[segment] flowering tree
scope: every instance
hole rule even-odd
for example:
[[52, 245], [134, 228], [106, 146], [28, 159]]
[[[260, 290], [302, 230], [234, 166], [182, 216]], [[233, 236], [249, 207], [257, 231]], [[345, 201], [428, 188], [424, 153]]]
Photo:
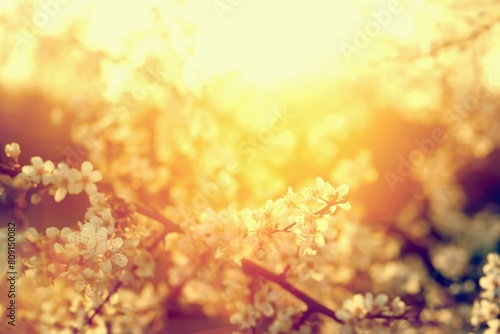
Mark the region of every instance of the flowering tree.
[[[96, 184], [103, 178], [88, 160], [83, 162], [80, 169], [72, 168], [62, 161], [56, 165], [37, 156], [31, 159], [31, 165], [20, 166], [18, 160], [20, 153], [19, 143], [5, 145], [5, 151], [11, 161], [1, 166], [8, 176], [3, 182], [22, 192], [32, 192], [32, 199], [42, 192], [60, 203], [67, 194], [74, 195], [85, 192], [90, 203], [83, 220], [78, 226], [61, 228], [51, 227], [40, 233], [33, 227], [26, 228], [18, 241], [24, 261], [15, 269], [21, 272], [30, 272], [37, 287], [48, 287], [58, 281], [82, 294], [80, 307], [84, 310], [92, 310], [58, 323], [62, 329], [82, 330], [87, 326], [93, 327], [96, 316], [106, 317], [105, 307], [120, 288], [136, 293], [141, 293], [143, 286], [154, 277], [156, 262], [167, 253], [173, 259], [168, 282], [174, 287], [182, 287], [186, 299], [193, 303], [202, 303], [209, 313], [216, 309], [230, 315], [230, 322], [245, 328], [254, 328], [265, 320], [269, 331], [277, 333], [294, 331], [307, 332], [311, 330], [310, 318], [316, 313], [324, 314], [340, 324], [353, 328], [360, 326], [372, 328], [367, 321], [404, 319], [405, 305], [398, 296], [391, 301], [387, 295], [358, 294], [347, 300], [335, 311], [313, 299], [290, 283], [303, 262], [320, 261], [327, 241], [333, 245], [339, 232], [335, 216], [337, 209], [350, 210], [348, 185], [335, 187], [318, 176], [315, 185], [303, 188], [299, 195], [289, 188], [287, 193], [276, 201], [268, 200], [262, 209], [229, 210], [218, 212], [208, 209], [198, 217], [177, 225], [157, 211], [141, 204], [126, 203], [114, 195], [99, 191]], [[164, 223], [157, 236], [148, 227], [137, 215], [142, 215]], [[209, 266], [196, 269], [209, 279], [202, 280], [199, 273], [193, 274], [195, 259], [203, 259]], [[38, 324], [32, 331], [50, 327], [50, 322]], [[131, 326], [126, 320], [121, 319], [118, 326]], [[136, 327], [145, 331], [147, 323]], [[220, 277], [216, 273], [221, 273], [224, 278], [221, 286]], [[168, 299], [168, 289], [162, 297]]]
[[[115, 29], [108, 29], [110, 12], [104, 1], [92, 5], [84, 19], [74, 13], [83, 10], [76, 3], [49, 1], [40, 6], [26, 0], [1, 13], [0, 142], [4, 149], [0, 161], [0, 303], [1, 333], [193, 333], [174, 321], [181, 316], [212, 318], [229, 333], [499, 333], [499, 203], [498, 68], [498, 4], [466, 2], [407, 1], [380, 5], [360, 3], [363, 25], [332, 29], [353, 32], [345, 41], [336, 41], [341, 57], [319, 61], [306, 52], [318, 45], [299, 46], [304, 55], [294, 59], [294, 48], [270, 68], [226, 72], [206, 78], [195, 61], [210, 57], [195, 52], [204, 46], [184, 10], [195, 2], [175, 0], [153, 6], [120, 3], [123, 15], [116, 18]], [[216, 1], [213, 17], [229, 25], [252, 8], [234, 1]], [[251, 79], [270, 73], [284, 62], [288, 79], [255, 84]], [[289, 75], [302, 59], [323, 64], [319, 70]], [[260, 46], [274, 60], [273, 40]], [[255, 39], [273, 37], [271, 25]]]

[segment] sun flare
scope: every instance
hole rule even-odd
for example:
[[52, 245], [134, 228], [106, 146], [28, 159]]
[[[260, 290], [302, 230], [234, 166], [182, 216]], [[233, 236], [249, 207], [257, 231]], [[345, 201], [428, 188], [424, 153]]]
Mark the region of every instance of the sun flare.
[[137, 0], [0, 0], [0, 264], [0, 333], [88, 333], [363, 333], [497, 333], [500, 328], [500, 172], [500, 66], [500, 2], [496, 0]]

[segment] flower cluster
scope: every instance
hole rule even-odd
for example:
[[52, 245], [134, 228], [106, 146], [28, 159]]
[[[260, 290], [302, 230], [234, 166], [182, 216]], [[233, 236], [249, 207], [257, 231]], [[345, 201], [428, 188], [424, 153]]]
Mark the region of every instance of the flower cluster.
[[349, 188], [346, 184], [335, 187], [318, 176], [315, 181], [315, 185], [303, 188], [301, 192], [301, 197], [297, 194], [289, 187], [287, 193], [276, 201], [268, 200], [263, 208], [253, 211], [245, 222], [249, 232], [258, 235], [280, 232], [284, 232], [293, 233], [295, 237], [295, 243], [299, 248], [299, 254], [301, 257], [307, 255], [315, 255], [317, 251], [325, 246], [325, 234], [329, 228], [334, 222], [333, 215], [338, 207], [347, 211], [352, 207], [348, 201], [349, 195]]
[[478, 326], [482, 323], [486, 323], [489, 328], [484, 333], [489, 334], [498, 333], [500, 326], [500, 321], [499, 317], [500, 313], [500, 257], [498, 254], [490, 253], [487, 256], [487, 263], [484, 265], [483, 270], [484, 276], [480, 279], [479, 284], [483, 290], [481, 293], [481, 299], [474, 303], [471, 318], [471, 324], [474, 326]]
[[[172, 265], [167, 271], [169, 284], [182, 287], [182, 301], [192, 303], [200, 303], [207, 314], [215, 314], [223, 304], [231, 322], [246, 328], [260, 326], [265, 318], [271, 333], [292, 332], [305, 310], [300, 301], [268, 284], [256, 284], [255, 280], [246, 276], [240, 266], [242, 258], [251, 258], [268, 265], [274, 263], [274, 268], [286, 275], [287, 268], [305, 262], [309, 275], [301, 276], [305, 281], [311, 274], [319, 283], [326, 276], [314, 274], [313, 259], [319, 257], [318, 251], [326, 247], [338, 235], [335, 218], [338, 208], [350, 211], [349, 187], [345, 185], [334, 186], [318, 177], [313, 185], [305, 187], [297, 194], [290, 186], [286, 194], [274, 201], [269, 199], [262, 208], [237, 210], [232, 208], [218, 212], [208, 208], [192, 220], [182, 221], [181, 226], [185, 233], [166, 238], [165, 250], [171, 255]], [[64, 227], [60, 229], [51, 226], [42, 234], [32, 227], [23, 232], [26, 242], [22, 244], [24, 254], [29, 254], [26, 264], [31, 269], [36, 286], [50, 286], [57, 278], [66, 279], [76, 292], [83, 292], [97, 306], [111, 286], [111, 279], [132, 283], [135, 277], [150, 277], [154, 275], [155, 259], [149, 251], [140, 247], [142, 239], [150, 235], [142, 224], [132, 224], [129, 216], [115, 220], [107, 197], [98, 191], [95, 184], [103, 177], [88, 161], [83, 162], [79, 170], [61, 162], [56, 167], [52, 161], [43, 161], [41, 157], [33, 157], [30, 165], [22, 167], [22, 177], [35, 189], [47, 189], [58, 203], [68, 194], [87, 193], [90, 204], [83, 221], [76, 228]], [[373, 296], [369, 293], [364, 296], [356, 295], [350, 300], [345, 301], [343, 307], [334, 314], [340, 322], [351, 323], [357, 320], [379, 317], [399, 317], [404, 313], [405, 304], [397, 297], [391, 303], [386, 295]], [[297, 332], [310, 333], [311, 322], [301, 323]], [[227, 278], [220, 282], [218, 272], [223, 272]], [[211, 266], [202, 266], [205, 260], [211, 260]]]
[[[38, 286], [47, 286], [58, 276], [67, 277], [70, 281], [75, 281], [74, 286], [75, 291], [81, 291], [85, 289], [85, 293], [88, 297], [98, 299], [107, 285], [107, 277], [115, 267], [119, 269], [125, 267], [128, 263], [128, 258], [120, 252], [122, 246], [124, 242], [121, 237], [114, 237], [109, 233], [104, 220], [98, 216], [92, 216], [89, 221], [83, 224], [79, 222], [79, 230], [73, 230], [67, 226], [60, 230], [54, 227], [47, 228], [44, 236], [40, 235], [36, 229], [30, 227], [22, 234], [31, 244], [23, 246], [29, 250], [31, 246], [39, 250], [38, 254], [31, 257], [28, 262], [28, 266], [35, 269], [35, 280]], [[113, 221], [107, 223], [114, 229]]]
[[347, 323], [362, 320], [367, 318], [380, 316], [385, 317], [398, 317], [404, 314], [406, 305], [399, 297], [395, 297], [390, 303], [389, 298], [386, 294], [380, 294], [375, 297], [370, 293], [366, 293], [364, 296], [361, 294], [356, 294], [350, 299], [344, 301], [342, 308], [335, 312], [337, 318]]
[[62, 201], [68, 193], [72, 195], [76, 195], [80, 193], [84, 190], [89, 195], [95, 194], [97, 191], [96, 183], [102, 179], [102, 175], [99, 171], [95, 170], [92, 163], [88, 161], [82, 162], [80, 169], [71, 168], [64, 162], [59, 163], [56, 168], [52, 161], [43, 161], [41, 157], [37, 156], [31, 158], [31, 165], [22, 166], [22, 172], [29, 180], [35, 184], [41, 183], [45, 186], [49, 186], [49, 192], [53, 194], [56, 202]]
[[[42, 185], [48, 188], [49, 193], [53, 194], [57, 203], [63, 200], [67, 194], [78, 194], [84, 191], [88, 195], [91, 206], [87, 210], [84, 223], [78, 222], [78, 228], [63, 227], [61, 230], [55, 227], [46, 228], [45, 234], [40, 234], [33, 226], [23, 231], [23, 236], [27, 242], [22, 244], [23, 251], [30, 256], [26, 264], [30, 268], [34, 268], [34, 280], [38, 286], [48, 286], [59, 276], [65, 277], [73, 283], [75, 291], [81, 291], [85, 290], [85, 294], [92, 299], [98, 299], [108, 285], [108, 277], [113, 273], [127, 266], [129, 259], [123, 252], [125, 241], [123, 232], [118, 233], [115, 228], [115, 220], [103, 194], [98, 191], [95, 183], [101, 180], [102, 176], [100, 172], [93, 169], [93, 164], [85, 160], [79, 169], [71, 168], [64, 162], [59, 163], [56, 168], [52, 161], [43, 161], [41, 157], [31, 157], [31, 165], [22, 166], [20, 175], [36, 189]], [[20, 151], [19, 145], [13, 143], [5, 146], [5, 150], [8, 156], [18, 158]]]

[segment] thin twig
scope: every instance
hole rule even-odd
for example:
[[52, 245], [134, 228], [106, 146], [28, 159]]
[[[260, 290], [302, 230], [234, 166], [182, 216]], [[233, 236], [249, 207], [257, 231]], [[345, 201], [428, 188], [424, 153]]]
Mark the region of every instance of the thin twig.
[[434, 57], [442, 50], [450, 47], [457, 46], [477, 40], [481, 35], [495, 28], [500, 21], [500, 17], [497, 17], [490, 22], [486, 24], [482, 25], [475, 29], [470, 32], [467, 36], [453, 40], [447, 41], [439, 45], [434, 48], [429, 52], [428, 56]]
[[105, 305], [118, 290], [122, 285], [122, 282], [119, 281], [113, 290], [111, 290], [106, 298], [94, 311], [91, 316], [87, 318], [85, 322], [79, 330], [75, 327], [74, 332], [76, 334], [82, 331], [86, 326], [91, 326], [92, 322], [96, 315], [100, 314]]

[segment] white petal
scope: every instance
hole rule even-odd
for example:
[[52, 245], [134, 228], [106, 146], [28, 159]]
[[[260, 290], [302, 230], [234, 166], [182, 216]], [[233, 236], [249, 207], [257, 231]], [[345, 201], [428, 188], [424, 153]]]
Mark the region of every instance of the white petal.
[[323, 186], [325, 182], [324, 181], [321, 177], [317, 177], [315, 180], [315, 185], [317, 189], [318, 189]]
[[369, 313], [373, 308], [374, 301], [373, 294], [369, 292], [365, 294], [364, 303], [365, 308]]
[[112, 259], [113, 263], [117, 265], [117, 266], [124, 267], [127, 265], [128, 261], [127, 257], [124, 255], [120, 253], [114, 253], [112, 257]]
[[306, 249], [306, 253], [309, 255], [314, 255], [318, 252], [317, 251], [309, 247], [309, 248]]
[[95, 248], [95, 253], [99, 254], [97, 255], [102, 255], [108, 250], [108, 246], [106, 241], [102, 241], [98, 243], [97, 244]]
[[39, 156], [35, 156], [30, 159], [30, 161], [33, 167], [37, 168], [41, 168], [43, 165], [43, 161], [41, 157]]
[[375, 304], [382, 306], [384, 306], [389, 300], [388, 296], [385, 294], [380, 294], [376, 296], [375, 300]]
[[83, 183], [78, 181], [79, 182], [76, 182], [68, 184], [68, 192], [75, 195], [81, 193], [83, 189]]
[[39, 235], [38, 231], [34, 228], [32, 227], [30, 227], [26, 229], [23, 234], [26, 239], [32, 242], [35, 242], [39, 240]]
[[90, 298], [92, 298], [96, 296], [96, 290], [94, 286], [94, 285], [91, 284], [87, 286], [85, 290], [85, 294]]
[[95, 272], [91, 269], [89, 268], [85, 268], [82, 272], [83, 277], [88, 278], [93, 278], [95, 276]]
[[89, 195], [91, 195], [97, 192], [97, 186], [93, 183], [89, 182], [85, 184], [85, 192]]
[[34, 167], [30, 166], [23, 166], [22, 168], [22, 172], [27, 175], [30, 176], [35, 173], [35, 171]]
[[113, 252], [114, 252], [118, 251], [123, 244], [123, 239], [119, 237], [118, 238], [114, 238], [111, 244], [111, 248]]
[[72, 230], [68, 227], [63, 227], [61, 231], [61, 236], [64, 240], [69, 234], [70, 233], [72, 233]]
[[326, 219], [322, 218], [316, 220], [316, 230], [322, 232], [326, 231], [328, 229], [329, 225], [328, 221]]
[[78, 243], [80, 240], [80, 235], [76, 232], [69, 232], [66, 237], [66, 241], [67, 239], [68, 243], [72, 243], [70, 244]]
[[341, 198], [348, 194], [349, 192], [349, 186], [345, 184], [336, 187], [336, 191], [337, 191], [340, 198]]
[[60, 174], [64, 175], [68, 172], [69, 168], [67, 164], [63, 162], [59, 162], [61, 163], [58, 163], [57, 168]]
[[112, 266], [111, 261], [107, 260], [103, 262], [102, 261], [99, 265], [101, 270], [104, 274], [109, 274], [111, 272]]
[[337, 204], [337, 206], [346, 211], [349, 211], [351, 208], [351, 204], [348, 202], [344, 203]]
[[59, 236], [60, 232], [58, 228], [52, 227], [50, 227], [46, 229], [46, 234], [49, 239], [53, 240], [57, 237]]
[[47, 185], [51, 183], [53, 183], [53, 179], [52, 175], [47, 174], [43, 174], [42, 177], [42, 181], [43, 185]]
[[73, 168], [72, 169], [68, 171], [67, 175], [68, 181], [70, 181], [72, 183], [78, 181], [82, 179], [82, 174], [77, 170]]
[[96, 216], [92, 216], [89, 220], [90, 222], [96, 226], [100, 226], [103, 224], [103, 220], [100, 217]]
[[80, 279], [76, 281], [74, 285], [74, 290], [78, 292], [82, 291], [87, 285], [85, 280], [84, 279]]
[[54, 248], [57, 254], [59, 254], [63, 252], [64, 252], [64, 247], [59, 243], [55, 243], [54, 246]]
[[318, 247], [321, 248], [325, 246], [325, 240], [323, 235], [322, 234], [318, 234], [316, 235], [315, 236], [315, 242]]
[[299, 257], [303, 257], [305, 256], [307, 252], [307, 248], [305, 247], [300, 247], [299, 250]]
[[55, 166], [53, 162], [49, 160], [47, 161], [45, 161], [43, 165], [44, 166], [44, 170], [48, 172], [52, 172], [54, 170]]
[[96, 237], [98, 242], [105, 240], [107, 240], [108, 231], [107, 230], [105, 227], [101, 227], [97, 232]]
[[98, 282], [95, 286], [97, 295], [101, 295], [103, 293], [104, 289], [103, 284], [99, 282], [99, 284]]
[[349, 321], [352, 317], [352, 314], [346, 310], [342, 309], [341, 310], [335, 311], [335, 314], [338, 319], [345, 322]]
[[102, 176], [101, 172], [96, 170], [97, 171], [92, 171], [91, 175], [90, 176], [90, 181], [96, 183], [94, 182], [98, 182], [101, 181], [102, 177]]
[[81, 231], [82, 229], [82, 234], [83, 236], [83, 232], [86, 231], [86, 233], [90, 233], [94, 234], [96, 230], [96, 226], [94, 224], [90, 223], [86, 223], [82, 226]]
[[64, 187], [58, 187], [55, 194], [54, 199], [56, 202], [60, 202], [66, 197], [67, 193], [67, 189]]
[[87, 175], [91, 173], [93, 169], [93, 167], [92, 163], [88, 161], [83, 161], [81, 165], [81, 170], [83, 174]]

